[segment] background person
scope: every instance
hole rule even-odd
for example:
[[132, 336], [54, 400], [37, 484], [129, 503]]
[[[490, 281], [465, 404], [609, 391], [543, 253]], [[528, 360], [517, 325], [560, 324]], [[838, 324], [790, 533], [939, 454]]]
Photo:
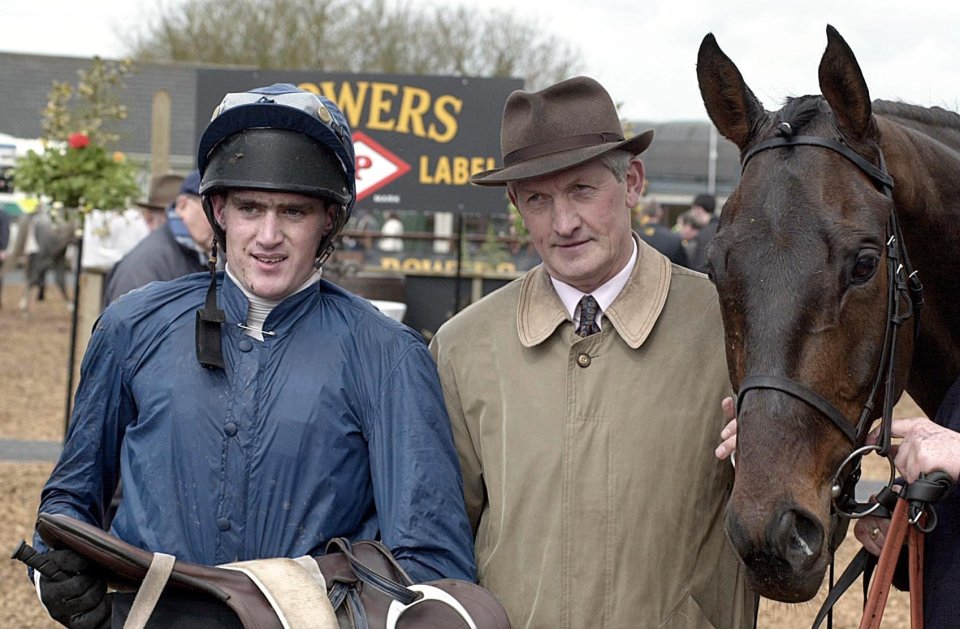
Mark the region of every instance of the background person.
[[688, 261], [693, 260], [696, 249], [696, 238], [699, 232], [699, 229], [691, 211], [687, 210], [678, 217], [676, 225], [676, 233], [680, 236], [682, 244], [687, 255]]
[[[359, 215], [355, 214], [351, 217], [346, 226], [345, 229], [363, 232], [375, 232], [379, 231], [379, 226], [376, 219], [371, 211], [367, 209], [360, 209]], [[361, 236], [348, 238], [345, 235], [342, 240], [345, 248], [356, 250], [367, 251], [373, 249], [373, 237], [370, 235], [359, 235]]]
[[480, 582], [501, 599], [515, 627], [753, 627], [756, 603], [723, 529], [723, 513], [732, 483], [732, 469], [711, 457], [715, 434], [724, 421], [716, 402], [729, 392], [717, 295], [707, 278], [674, 265], [631, 232], [631, 210], [638, 202], [645, 167], [638, 157], [653, 140], [651, 130], [626, 141], [614, 103], [602, 85], [580, 76], [536, 92], [511, 93], [503, 112], [501, 140], [504, 167], [475, 174], [473, 184], [505, 186], [543, 262], [522, 277], [472, 305], [443, 325], [432, 341], [463, 472], [467, 511], [475, 533]]
[[378, 242], [378, 248], [384, 252], [402, 252], [404, 248], [402, 237], [404, 230], [403, 224], [396, 212], [391, 211], [387, 213], [387, 217], [383, 225], [381, 230], [384, 235]]
[[[110, 531], [130, 544], [197, 563], [214, 564], [250, 559], [322, 554], [329, 538], [381, 539], [414, 580], [476, 577], [457, 460], [434, 364], [422, 339], [363, 300], [320, 278], [320, 269], [356, 200], [353, 144], [345, 118], [331, 101], [283, 83], [247, 92], [227, 95], [202, 136], [198, 157], [204, 208], [218, 242], [227, 250], [226, 271], [153, 283], [112, 303], [100, 317], [84, 358], [74, 413], [62, 455], [41, 495], [40, 512], [64, 513], [99, 527], [119, 478], [124, 493]], [[105, 596], [105, 583], [70, 550], [48, 551], [45, 559], [77, 576], [54, 583], [35, 574], [42, 601], [53, 617], [64, 624], [95, 628], [115, 611], [122, 618], [132, 595]], [[161, 597], [155, 623], [182, 620], [186, 594]], [[203, 627], [214, 626], [222, 605], [203, 613]], [[204, 605], [203, 599], [187, 599], [191, 608]], [[46, 547], [37, 535], [33, 541], [42, 552]]]
[[183, 182], [183, 176], [173, 173], [168, 173], [152, 177], [147, 198], [134, 203], [141, 209], [142, 216], [150, 231], [160, 228], [166, 221], [168, 207], [175, 201]]
[[716, 198], [710, 194], [700, 194], [694, 198], [690, 210], [698, 229], [695, 241], [695, 248], [691, 261], [690, 268], [705, 273], [707, 269], [706, 250], [707, 246], [716, 234], [719, 219], [715, 212], [716, 206]]
[[664, 212], [660, 203], [654, 199], [649, 199], [640, 206], [640, 219], [637, 232], [641, 239], [668, 258], [672, 263], [687, 267], [689, 264], [685, 250], [683, 246], [681, 237], [662, 224]]
[[163, 224], [152, 232], [125, 255], [112, 269], [107, 278], [104, 296], [104, 307], [125, 293], [154, 281], [167, 281], [189, 274], [206, 270], [213, 235], [213, 231], [205, 216], [200, 197], [200, 175], [198, 171], [193, 171], [183, 178], [178, 195], [167, 210], [167, 217]]

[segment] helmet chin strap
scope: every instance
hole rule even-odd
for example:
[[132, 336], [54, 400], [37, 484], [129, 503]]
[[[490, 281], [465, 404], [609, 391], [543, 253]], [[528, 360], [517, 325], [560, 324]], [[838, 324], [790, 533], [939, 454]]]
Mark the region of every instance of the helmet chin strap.
[[314, 267], [319, 271], [335, 249], [333, 242], [331, 241], [316, 259], [314, 263]]
[[196, 352], [199, 363], [207, 369], [224, 369], [222, 350], [221, 328], [225, 320], [225, 312], [218, 308], [217, 301], [216, 270], [217, 262], [218, 240], [214, 234], [208, 264], [208, 268], [211, 275], [204, 307], [197, 311], [195, 336], [196, 340]]
[[337, 209], [334, 222], [329, 231], [321, 241], [321, 248], [318, 252], [314, 265], [316, 269], [320, 269], [335, 250], [335, 243], [336, 239], [346, 222], [346, 217], [350, 214], [346, 210], [346, 206], [342, 205], [334, 205]]

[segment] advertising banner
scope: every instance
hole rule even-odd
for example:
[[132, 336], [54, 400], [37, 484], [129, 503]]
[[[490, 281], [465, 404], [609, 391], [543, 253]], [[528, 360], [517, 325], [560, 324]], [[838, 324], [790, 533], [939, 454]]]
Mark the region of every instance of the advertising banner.
[[503, 106], [509, 93], [524, 86], [520, 79], [504, 79], [364, 74], [332, 74], [307, 71], [198, 69], [197, 74], [197, 102], [196, 125], [197, 141], [224, 94], [280, 82], [290, 83], [322, 95], [335, 102], [344, 113], [352, 130], [357, 160], [357, 207], [373, 210], [407, 210], [480, 214], [503, 213], [508, 205], [504, 188], [472, 186], [467, 179], [472, 173], [497, 167], [500, 159], [499, 131]]

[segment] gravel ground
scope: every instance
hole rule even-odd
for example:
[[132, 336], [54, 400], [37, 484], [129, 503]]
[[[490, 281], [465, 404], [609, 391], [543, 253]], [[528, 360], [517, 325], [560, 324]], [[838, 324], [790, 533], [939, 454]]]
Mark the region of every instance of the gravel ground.
[[[35, 303], [28, 318], [15, 309], [22, 287], [8, 284], [3, 287], [2, 304], [0, 308], [0, 405], [0, 439], [62, 440], [70, 318], [59, 295], [54, 292], [44, 301]], [[0, 552], [9, 553], [21, 538], [30, 537], [42, 485], [52, 469], [52, 464], [31, 462], [22, 463], [0, 462]], [[59, 626], [48, 619], [40, 606], [20, 564], [0, 560], [0, 628], [43, 627]], [[761, 605], [759, 627], [772, 629], [805, 629], [811, 626], [824, 591], [814, 601], [794, 606], [765, 600]], [[857, 628], [862, 604], [858, 582], [838, 605], [834, 626], [838, 629]], [[905, 594], [894, 591], [884, 619], [888, 627], [907, 627], [909, 621]], [[872, 456], [864, 463], [864, 478], [886, 480], [886, 463]], [[839, 551], [838, 573], [860, 546], [851, 534]], [[908, 401], [898, 406], [898, 417], [917, 414], [917, 409]]]
[[0, 463], [0, 498], [3, 506], [0, 510], [0, 556], [5, 557], [0, 563], [0, 590], [3, 594], [0, 598], [0, 626], [7, 628], [31, 627], [36, 628], [59, 627], [60, 625], [49, 618], [37, 601], [36, 592], [27, 578], [25, 568], [18, 562], [6, 559], [21, 539], [25, 539], [29, 542], [32, 536], [33, 523], [39, 500], [40, 488], [52, 470], [52, 463]]

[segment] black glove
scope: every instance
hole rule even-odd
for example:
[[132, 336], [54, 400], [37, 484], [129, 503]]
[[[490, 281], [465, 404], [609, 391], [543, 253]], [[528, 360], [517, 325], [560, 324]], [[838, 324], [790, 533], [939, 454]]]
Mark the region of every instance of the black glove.
[[106, 596], [106, 581], [94, 572], [86, 559], [74, 551], [65, 549], [52, 551], [42, 554], [43, 559], [58, 568], [67, 578], [54, 580], [41, 576], [39, 581], [40, 597], [53, 619], [72, 629], [96, 629], [109, 626], [111, 613], [109, 602]]

